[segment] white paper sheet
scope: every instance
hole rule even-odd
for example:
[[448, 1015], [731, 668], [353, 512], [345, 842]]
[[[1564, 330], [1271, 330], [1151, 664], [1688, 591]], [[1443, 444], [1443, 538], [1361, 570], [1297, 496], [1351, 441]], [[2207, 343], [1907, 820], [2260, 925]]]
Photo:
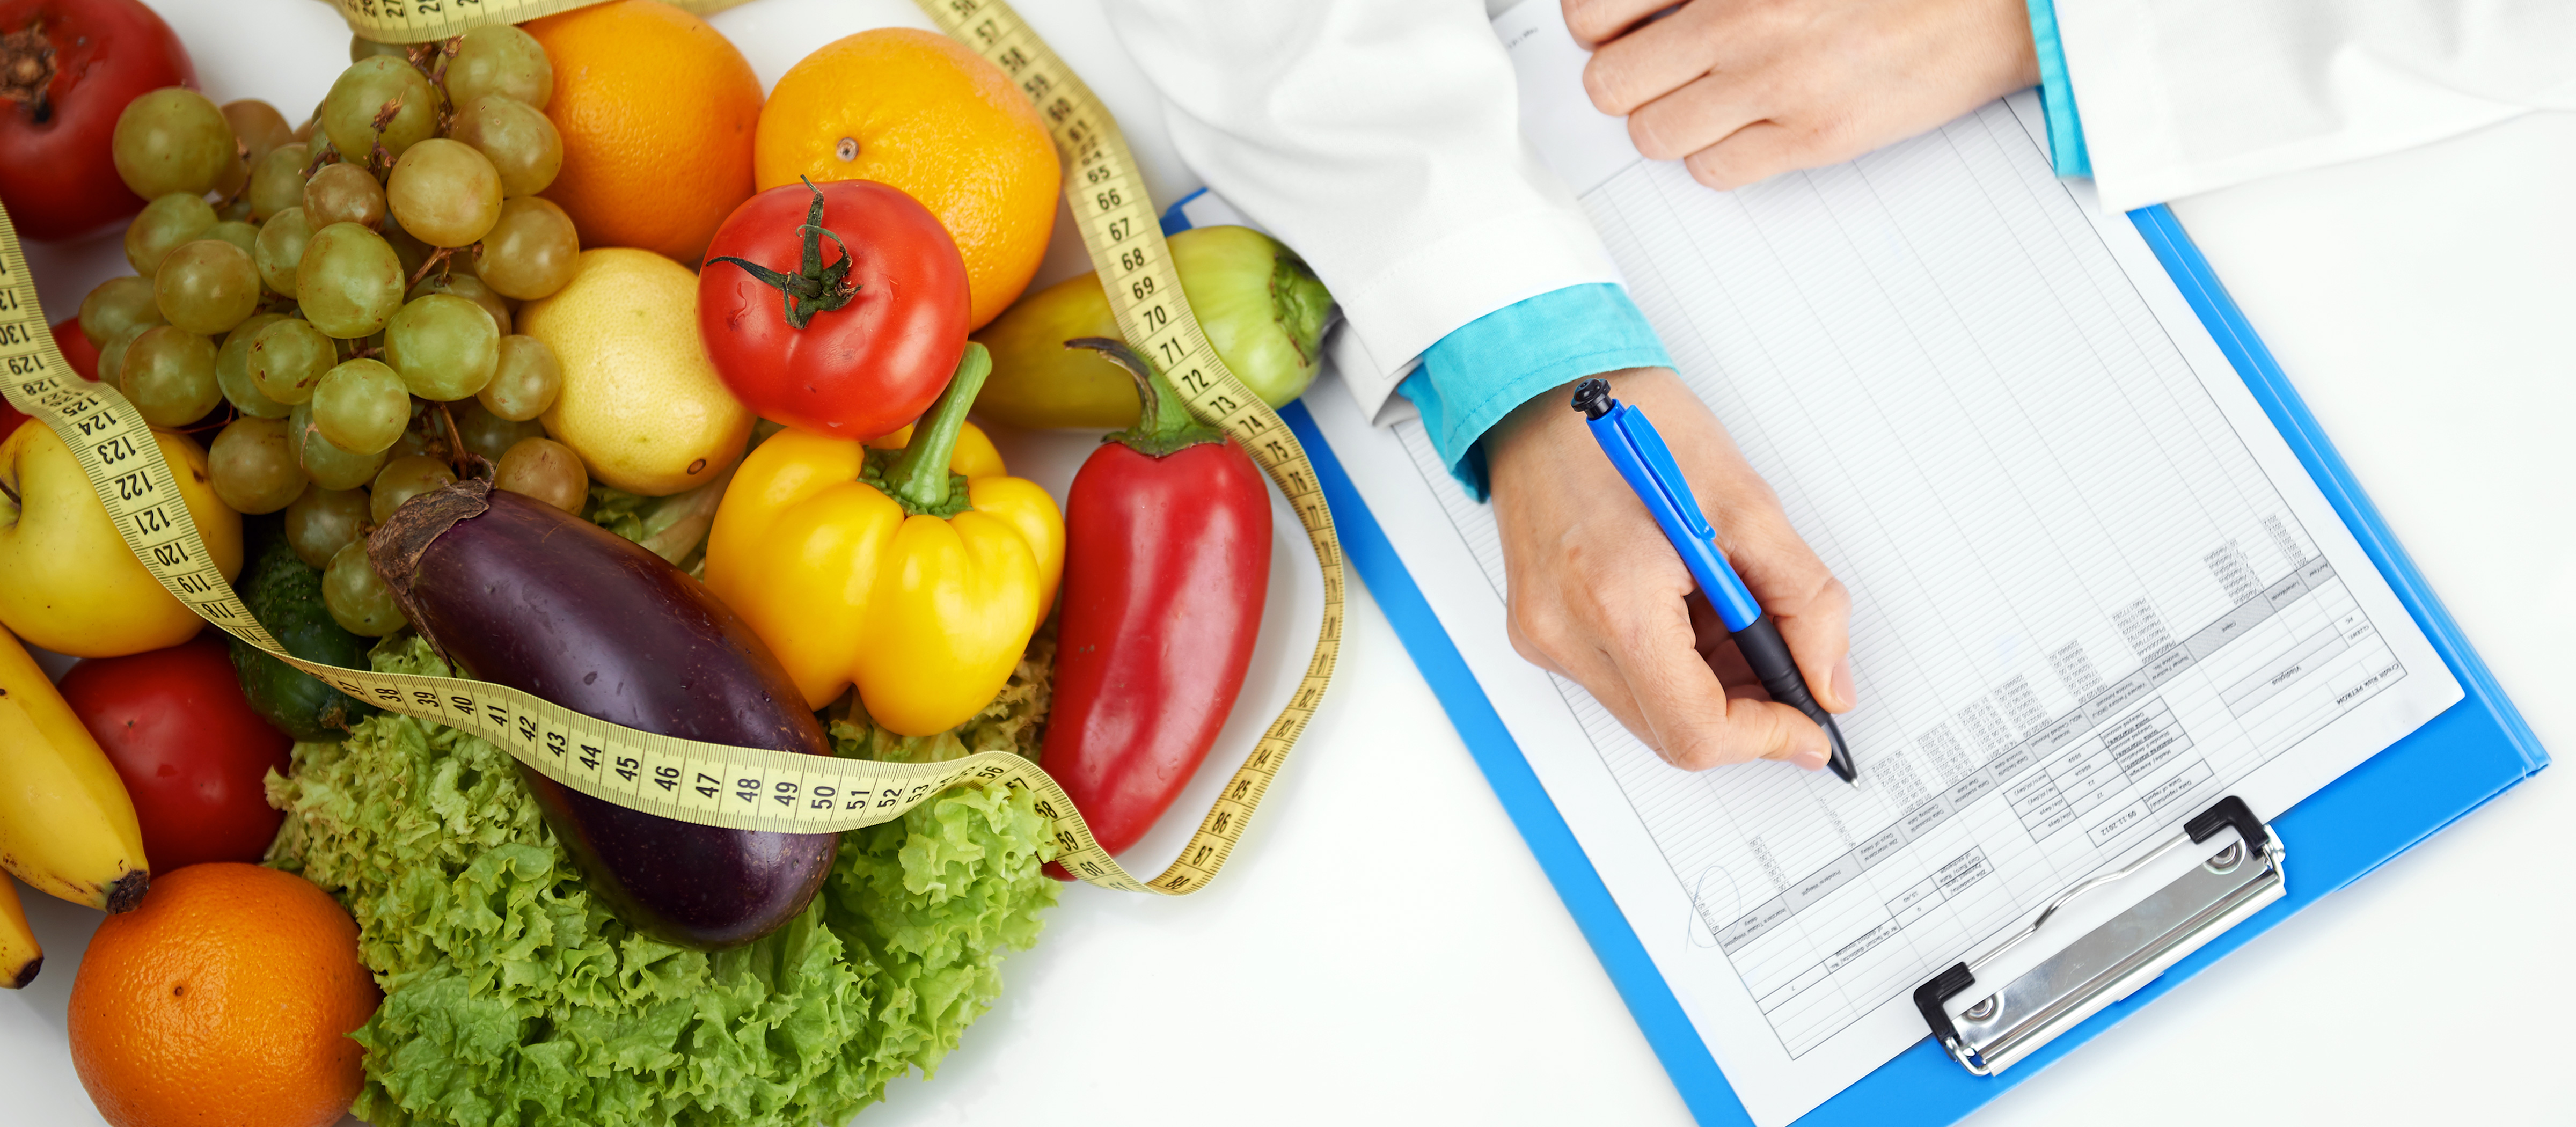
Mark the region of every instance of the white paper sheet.
[[2127, 221], [2051, 175], [2037, 101], [2026, 94], [1856, 161], [1723, 194], [1697, 187], [1677, 165], [1645, 162], [1583, 98], [1577, 50], [1552, 3], [1528, 3], [1496, 21], [1520, 71], [1525, 129], [1582, 198], [1679, 369], [1778, 491], [1792, 521], [1854, 593], [1853, 662], [1862, 705], [1843, 720], [1863, 785], [1768, 762], [1690, 775], [1662, 764], [1575, 684], [1519, 662], [1504, 636], [1504, 567], [1490, 509], [1469, 500], [1443, 469], [1418, 421], [1373, 430], [1340, 393], [1305, 400], [1559, 809], [1758, 1125], [1792, 1121], [1925, 1035], [1909, 991], [1941, 968], [1987, 949], [2061, 889], [2134, 856], [2219, 796], [2234, 793], [2269, 818], [2459, 700], [2462, 693]]

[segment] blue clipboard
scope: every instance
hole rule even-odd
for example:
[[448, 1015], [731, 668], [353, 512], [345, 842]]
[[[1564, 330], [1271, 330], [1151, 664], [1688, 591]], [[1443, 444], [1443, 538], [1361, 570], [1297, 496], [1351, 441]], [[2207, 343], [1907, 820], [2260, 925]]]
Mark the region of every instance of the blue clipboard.
[[[2326, 894], [2351, 883], [2549, 764], [2537, 739], [2400, 546], [2274, 360], [2169, 210], [2161, 204], [2128, 214], [2270, 418], [2463, 687], [2462, 701], [2271, 822], [2297, 857], [2295, 876], [2284, 899], [2210, 942], [2153, 982], [2059, 1037], [2010, 1072], [1992, 1079], [1971, 1076], [1927, 1038], [1804, 1116], [1801, 1125], [1950, 1123], [1959, 1119], [2240, 946]], [[1703, 1125], [1751, 1125], [1748, 1115], [1304, 406], [1293, 403], [1281, 412], [1312, 458], [1350, 561], [1386, 615], [1602, 963], [1696, 1119]]]

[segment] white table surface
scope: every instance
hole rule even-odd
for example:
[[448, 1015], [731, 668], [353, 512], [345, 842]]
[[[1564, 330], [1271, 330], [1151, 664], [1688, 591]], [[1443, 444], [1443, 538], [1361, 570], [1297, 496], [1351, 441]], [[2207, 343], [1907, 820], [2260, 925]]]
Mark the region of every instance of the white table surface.
[[[1241, 1123], [1411, 1122], [1683, 1124], [1689, 1116], [1606, 978], [1375, 605], [1357, 584], [1336, 685], [1225, 881], [1181, 902], [1070, 888], [1038, 948], [1007, 963], [1008, 991], [931, 1083], [900, 1082], [862, 1124], [1172, 1123], [1222, 1111]], [[2175, 209], [2546, 746], [2576, 746], [2576, 524], [2573, 520], [2576, 309], [2576, 115], [2534, 116], [2428, 148], [2181, 201]], [[1987, 1108], [1982, 1124], [2166, 1124], [2195, 1114], [2271, 1123], [2576, 1122], [2576, 1090], [2557, 1077], [2576, 1052], [2576, 979], [2563, 948], [2576, 918], [2576, 797], [2561, 770], [2545, 773], [2347, 890], [2277, 928]], [[211, 96], [267, 98], [294, 117], [328, 86], [346, 38], [327, 8], [300, 0], [154, 0], [190, 46]], [[94, 914], [27, 892], [48, 962], [32, 989], [0, 997], [0, 1081], [17, 1123], [97, 1124], [61, 1039], [66, 996]], [[1099, 23], [1093, 0], [1023, 0], [1022, 11], [1112, 105], [1166, 202], [1196, 184], [1170, 148], [1141, 75]], [[764, 0], [715, 18], [770, 82], [807, 49], [853, 29], [921, 19], [900, 0]], [[97, 247], [35, 254], [47, 308], [65, 316], [116, 255]], [[1060, 231], [1049, 276], [1072, 270], [1080, 249]], [[1384, 856], [1434, 880], [1371, 877]]]

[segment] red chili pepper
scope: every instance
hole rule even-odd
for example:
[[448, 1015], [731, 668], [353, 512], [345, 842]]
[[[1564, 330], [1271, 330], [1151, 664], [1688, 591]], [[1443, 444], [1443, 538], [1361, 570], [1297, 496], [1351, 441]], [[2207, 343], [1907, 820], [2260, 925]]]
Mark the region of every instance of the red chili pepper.
[[[1086, 337], [1066, 344], [1100, 351], [1135, 377], [1143, 407], [1136, 427], [1109, 436], [1075, 477], [1066, 504], [1067, 541], [1053, 707], [1043, 747], [1043, 766], [1068, 792], [1101, 846], [1115, 855], [1141, 838], [1188, 783], [1216, 739], [1242, 687], [1266, 598], [1271, 547], [1271, 504], [1262, 473], [1240, 444], [1193, 419], [1168, 385], [1118, 342]], [[1052, 863], [1047, 870], [1061, 880], [1069, 875]]]

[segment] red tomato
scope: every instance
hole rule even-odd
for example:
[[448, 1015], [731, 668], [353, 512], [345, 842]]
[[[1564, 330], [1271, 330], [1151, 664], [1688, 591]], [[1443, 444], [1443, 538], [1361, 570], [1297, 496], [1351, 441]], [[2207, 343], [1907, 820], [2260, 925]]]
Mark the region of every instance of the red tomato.
[[107, 754], [134, 802], [147, 858], [156, 875], [202, 861], [259, 861], [284, 818], [265, 801], [263, 780], [268, 769], [287, 770], [291, 740], [252, 711], [220, 637], [211, 631], [178, 646], [129, 656], [81, 661], [59, 683], [64, 697]]
[[[133, 97], [168, 86], [198, 86], [192, 65], [176, 34], [139, 0], [0, 0], [0, 109], [0, 197], [21, 237], [37, 240], [65, 239], [136, 214], [145, 203], [126, 187], [112, 162], [111, 139], [117, 118]], [[35, 67], [32, 80], [19, 76], [25, 66]]]
[[[902, 191], [882, 183], [854, 180], [778, 187], [757, 194], [737, 208], [715, 234], [699, 277], [698, 326], [717, 371], [736, 396], [764, 418], [832, 437], [868, 441], [916, 420], [948, 382], [965, 350], [970, 300], [966, 267], [952, 238], [933, 213]], [[792, 323], [788, 298], [792, 290], [804, 324]]]

